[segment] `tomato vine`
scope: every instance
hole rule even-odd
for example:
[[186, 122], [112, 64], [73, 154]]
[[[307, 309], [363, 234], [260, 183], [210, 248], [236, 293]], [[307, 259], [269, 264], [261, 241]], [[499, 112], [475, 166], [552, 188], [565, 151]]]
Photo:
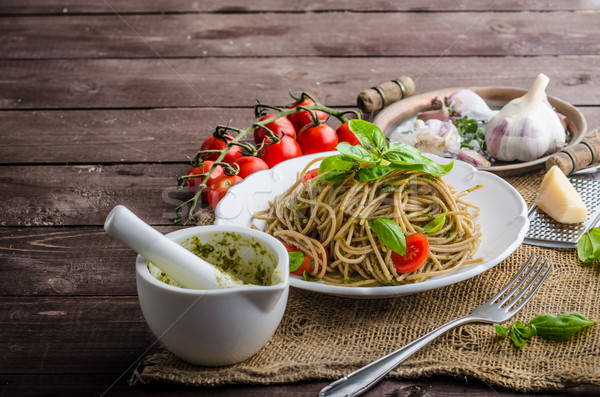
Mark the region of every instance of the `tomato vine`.
[[[198, 203], [202, 192], [207, 186], [206, 182], [220, 165], [223, 169], [223, 173], [228, 176], [237, 175], [239, 168], [237, 164], [224, 161], [229, 151], [234, 147], [238, 146], [242, 156], [256, 156], [263, 147], [279, 143], [283, 138], [267, 127], [268, 124], [280, 118], [302, 112], [309, 112], [314, 122], [318, 124], [317, 112], [322, 112], [338, 119], [342, 124], [349, 121], [349, 117], [357, 119], [362, 118], [360, 112], [355, 110], [340, 110], [328, 107], [319, 103], [308, 92], [302, 92], [299, 98], [293, 97], [296, 104], [301, 103], [302, 105], [286, 108], [258, 103], [254, 108], [254, 115], [257, 120], [245, 129], [222, 125], [217, 126], [212, 136], [221, 140], [225, 143], [224, 148], [217, 150], [211, 149], [198, 151], [191, 162], [193, 167], [198, 167], [212, 154], [211, 158], [214, 162], [208, 171], [198, 174], [189, 174], [178, 177], [177, 191], [187, 190], [191, 177], [200, 182], [195, 184], [196, 192], [192, 197], [176, 207], [174, 222], [180, 222], [186, 218], [183, 212], [187, 207], [187, 222], [194, 223], [198, 221], [196, 217]], [[246, 136], [258, 128], [264, 129], [268, 138], [256, 146], [243, 140]], [[264, 114], [268, 111], [275, 114], [270, 117], [264, 118]], [[312, 103], [308, 105], [303, 105], [307, 101]]]

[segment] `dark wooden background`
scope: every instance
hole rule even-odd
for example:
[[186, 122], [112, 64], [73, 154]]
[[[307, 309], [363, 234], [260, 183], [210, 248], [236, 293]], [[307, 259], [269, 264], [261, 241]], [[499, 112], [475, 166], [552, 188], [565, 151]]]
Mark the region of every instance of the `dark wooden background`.
[[[169, 219], [178, 198], [173, 193], [177, 176], [187, 172], [188, 160], [218, 123], [246, 127], [252, 120], [255, 101], [282, 106], [290, 102], [289, 92], [309, 91], [327, 106], [353, 108], [359, 91], [404, 74], [415, 79], [418, 93], [446, 87], [479, 85], [529, 87], [540, 71], [551, 77], [547, 92], [576, 105], [586, 117], [590, 128], [600, 126], [600, 7], [597, 1], [382, 1], [343, 0], [323, 2], [270, 0], [255, 2], [236, 0], [191, 1], [91, 0], [1, 0], [0, 5], [0, 307], [0, 395], [172, 395], [199, 391], [165, 385], [126, 386], [133, 366], [154, 340], [142, 317], [137, 300], [133, 265], [134, 253], [106, 236], [101, 225], [112, 206], [122, 203], [164, 232], [177, 228]], [[519, 395], [469, 379], [439, 378], [382, 382], [371, 395]], [[315, 394], [327, 381], [278, 386], [199, 389], [209, 395]], [[551, 395], [599, 393], [600, 387], [576, 385]]]

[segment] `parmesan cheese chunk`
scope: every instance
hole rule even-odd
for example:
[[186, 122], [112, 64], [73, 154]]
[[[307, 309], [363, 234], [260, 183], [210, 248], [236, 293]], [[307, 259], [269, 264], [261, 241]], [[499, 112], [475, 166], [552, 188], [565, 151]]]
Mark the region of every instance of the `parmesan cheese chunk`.
[[545, 175], [540, 186], [537, 196], [536, 201], [537, 206], [555, 220], [560, 223], [571, 224], [583, 222], [587, 219], [587, 209], [582, 199], [560, 168], [553, 166]]

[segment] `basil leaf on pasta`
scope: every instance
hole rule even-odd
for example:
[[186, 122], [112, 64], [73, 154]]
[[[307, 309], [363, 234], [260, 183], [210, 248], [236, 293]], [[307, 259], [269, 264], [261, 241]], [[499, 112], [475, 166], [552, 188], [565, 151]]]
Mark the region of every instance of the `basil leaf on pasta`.
[[444, 226], [446, 218], [446, 212], [444, 212], [444, 213], [437, 216], [431, 221], [427, 223], [424, 227], [424, 232], [429, 234], [434, 233], [440, 230]]
[[368, 181], [378, 179], [382, 177], [391, 171], [393, 171], [391, 167], [383, 165], [376, 165], [374, 166], [368, 166], [360, 168], [355, 174], [354, 179], [358, 181]]
[[318, 179], [313, 180], [312, 184], [315, 185], [325, 182], [338, 182], [343, 180], [347, 178], [353, 174], [352, 172], [343, 172], [332, 170], [334, 171], [329, 171], [319, 176]]
[[367, 150], [379, 153], [380, 149], [385, 146], [385, 137], [379, 126], [363, 120], [357, 119], [350, 120], [348, 125], [350, 129], [355, 135], [360, 142]]
[[323, 159], [319, 167], [319, 175], [329, 171], [351, 171], [358, 168], [359, 163], [355, 160], [349, 159], [343, 155], [334, 155]]
[[376, 234], [379, 239], [386, 247], [403, 256], [406, 252], [406, 244], [405, 237], [399, 225], [391, 219], [385, 218], [371, 218], [368, 222], [370, 229]]
[[290, 272], [296, 271], [301, 265], [303, 263], [304, 259], [304, 254], [301, 252], [293, 251], [295, 252], [288, 252], [289, 260], [289, 266]]
[[440, 177], [446, 175], [453, 169], [454, 161], [444, 165], [435, 162], [424, 157], [423, 158], [427, 160], [421, 163], [409, 163], [401, 161], [394, 161], [390, 160], [390, 165], [394, 168], [399, 169], [421, 171], [429, 174], [436, 177]]
[[357, 145], [352, 145], [347, 142], [341, 142], [335, 147], [339, 152], [349, 157], [362, 163], [377, 163], [381, 160], [376, 156], [375, 156], [364, 147]]

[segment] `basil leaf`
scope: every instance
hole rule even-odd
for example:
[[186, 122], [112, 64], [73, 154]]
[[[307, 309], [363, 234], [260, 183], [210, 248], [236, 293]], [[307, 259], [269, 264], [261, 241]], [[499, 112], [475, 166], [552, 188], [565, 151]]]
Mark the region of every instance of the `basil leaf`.
[[594, 259], [594, 250], [589, 233], [585, 233], [580, 239], [577, 244], [577, 254], [580, 261], [584, 263], [591, 263]]
[[334, 170], [337, 171], [350, 171], [358, 168], [359, 164], [356, 160], [350, 159], [343, 155], [336, 155], [334, 156], [330, 156], [322, 160], [319, 167], [319, 174]]
[[594, 227], [582, 236], [578, 242], [577, 247], [577, 253], [579, 258], [581, 262], [586, 263], [591, 263], [595, 259], [600, 260], [600, 228]]
[[335, 147], [339, 152], [352, 159], [362, 162], [371, 163], [375, 163], [379, 162], [379, 158], [375, 156], [364, 147], [359, 145], [352, 145], [347, 142], [341, 142]]
[[493, 325], [495, 328], [497, 333], [500, 337], [504, 339], [507, 336], [509, 329], [504, 327], [499, 324], [493, 324]]
[[411, 163], [396, 161], [390, 161], [392, 167], [398, 169], [412, 170], [421, 171], [429, 174], [435, 177], [439, 177], [443, 176], [447, 174], [453, 169], [454, 161], [444, 165], [435, 162], [424, 157], [423, 158], [429, 161], [421, 163]]
[[593, 254], [595, 258], [600, 260], [600, 228], [596, 227], [593, 228], [588, 231], [588, 234], [590, 238], [593, 249]]
[[528, 339], [536, 335], [537, 334], [537, 330], [535, 326], [536, 325], [531, 324], [523, 325], [520, 321], [516, 321], [513, 325], [513, 331], [518, 333], [522, 339]]
[[393, 171], [391, 167], [383, 165], [376, 165], [374, 166], [368, 166], [360, 168], [355, 174], [354, 179], [358, 181], [368, 181], [378, 179], [382, 177], [391, 171]]
[[306, 270], [303, 273], [303, 277], [305, 281], [312, 282], [318, 281], [317, 280], [317, 279], [309, 274]]
[[447, 164], [440, 164], [422, 155], [418, 149], [402, 143], [389, 144], [387, 150], [382, 154], [382, 158], [390, 162], [395, 168], [402, 169], [423, 171], [434, 176], [443, 176], [450, 172], [453, 167], [453, 161]]
[[313, 180], [312, 184], [315, 185], [325, 182], [338, 182], [343, 180], [347, 178], [353, 174], [352, 172], [351, 172], [330, 171], [326, 173], [319, 176], [318, 179]]
[[301, 252], [293, 251], [295, 252], [288, 252], [289, 260], [289, 266], [290, 272], [292, 272], [296, 270], [300, 267], [303, 262], [305, 257], [303, 253]]
[[518, 348], [524, 347], [526, 340], [536, 335], [536, 327], [528, 324], [527, 326], [523, 325], [520, 321], [516, 321], [511, 324], [509, 328], [510, 338], [514, 345]]
[[351, 119], [348, 124], [349, 128], [355, 135], [362, 145], [370, 151], [377, 153], [385, 146], [385, 136], [379, 127], [372, 123], [358, 119]]
[[414, 147], [404, 143], [400, 142], [391, 142], [386, 146], [386, 150], [382, 153], [382, 157], [389, 156], [397, 156], [401, 159], [409, 160], [416, 157], [421, 156], [421, 151]]
[[516, 347], [519, 348], [523, 347], [526, 341], [524, 340], [518, 332], [514, 332], [514, 328], [511, 328], [510, 337], [511, 340]]
[[441, 230], [445, 223], [446, 216], [446, 212], [444, 212], [444, 213], [437, 216], [431, 221], [427, 223], [424, 227], [424, 232], [427, 233], [434, 233], [440, 230]]
[[550, 314], [546, 314], [537, 316], [528, 323], [536, 327], [538, 335], [545, 338], [553, 340], [561, 340], [569, 338], [578, 332], [587, 327], [594, 325], [597, 321], [588, 320], [586, 317], [579, 313], [570, 312], [572, 313], [564, 313], [557, 317]]
[[386, 247], [403, 256], [406, 252], [406, 244], [405, 237], [399, 225], [391, 219], [385, 218], [371, 218], [368, 222], [370, 229], [376, 234], [379, 239]]

